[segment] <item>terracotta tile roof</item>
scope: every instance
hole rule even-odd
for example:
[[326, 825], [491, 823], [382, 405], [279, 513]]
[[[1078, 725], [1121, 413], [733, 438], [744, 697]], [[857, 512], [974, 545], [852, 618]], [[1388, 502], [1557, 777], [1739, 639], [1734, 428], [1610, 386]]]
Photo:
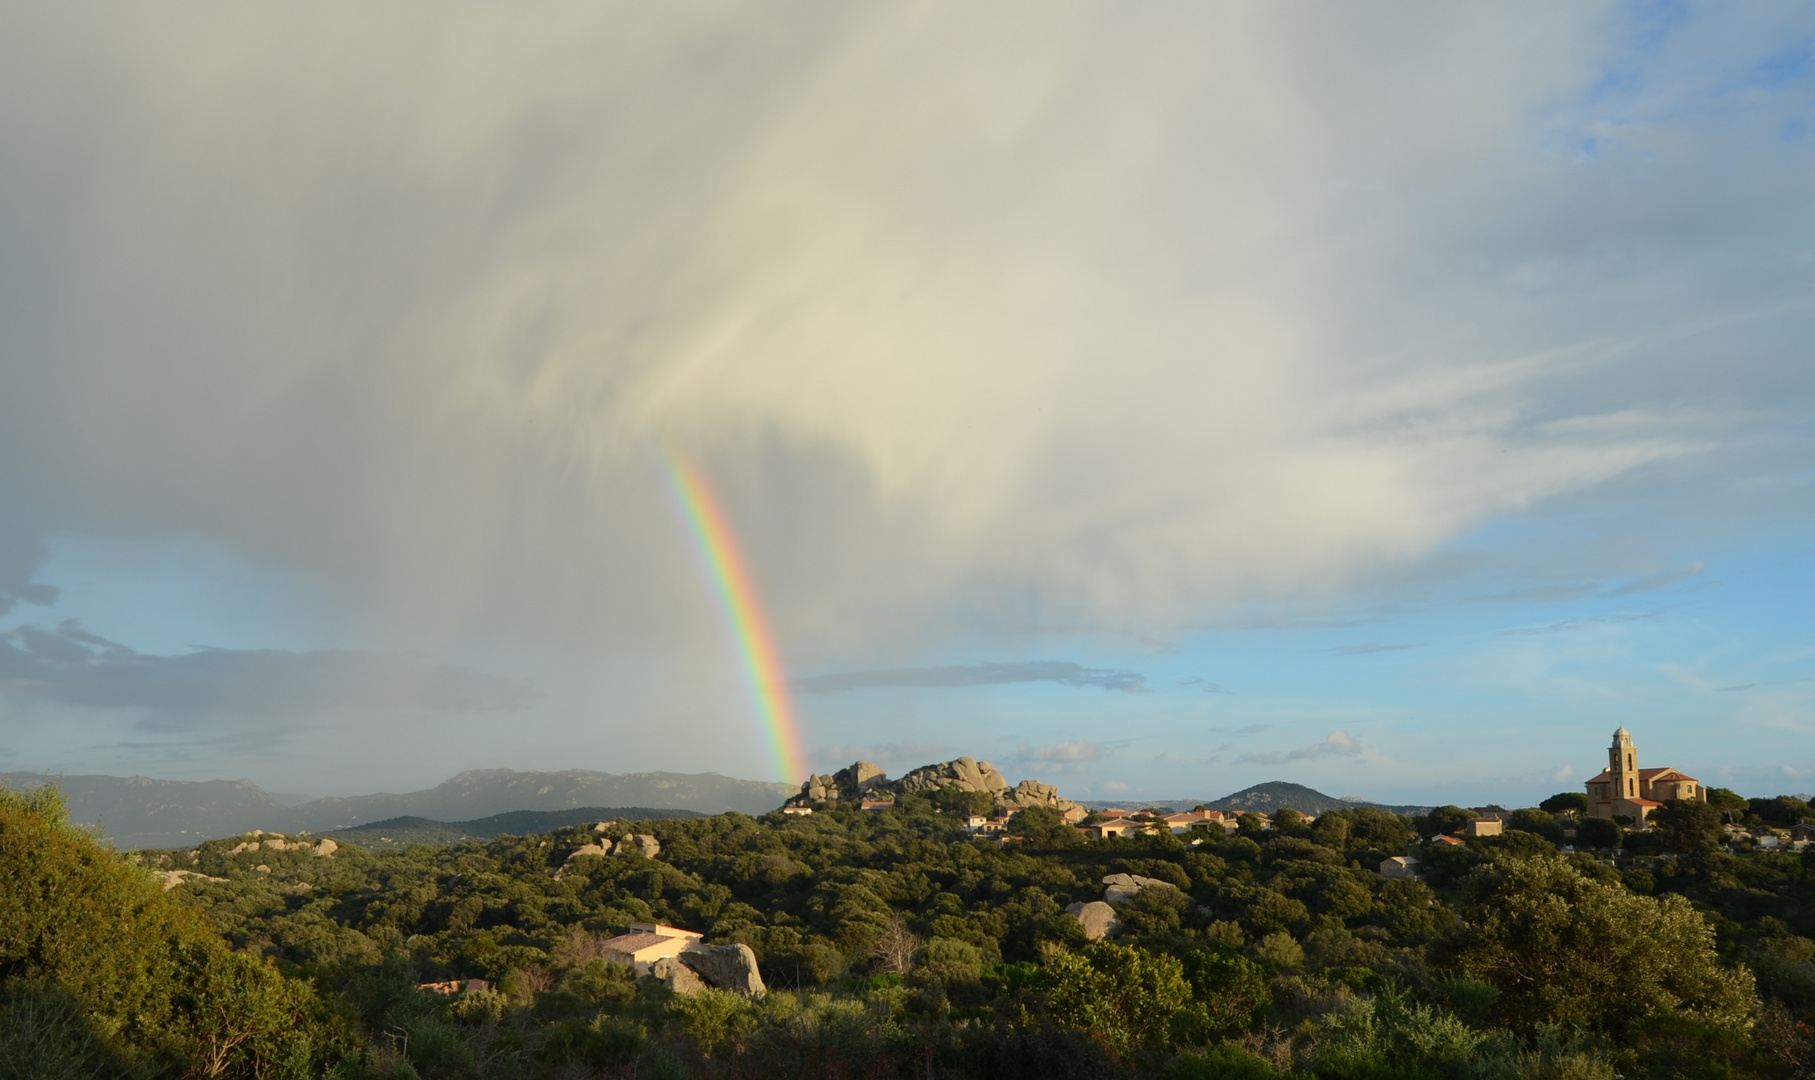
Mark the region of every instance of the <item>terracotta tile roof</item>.
[[670, 941], [674, 939], [667, 936], [644, 932], [635, 932], [616, 936], [601, 943], [603, 948], [632, 954], [641, 950]]
[[[1664, 767], [1662, 768], [1640, 769], [1637, 774], [1640, 780], [1650, 783], [1660, 779], [1678, 780], [1700, 782], [1695, 778], [1688, 776], [1673, 768]], [[1614, 778], [1610, 772], [1604, 769], [1598, 774], [1588, 779], [1585, 783], [1611, 782]]]
[[1643, 799], [1634, 799], [1624, 800], [1634, 805], [1653, 807], [1660, 807], [1665, 804], [1661, 802]]

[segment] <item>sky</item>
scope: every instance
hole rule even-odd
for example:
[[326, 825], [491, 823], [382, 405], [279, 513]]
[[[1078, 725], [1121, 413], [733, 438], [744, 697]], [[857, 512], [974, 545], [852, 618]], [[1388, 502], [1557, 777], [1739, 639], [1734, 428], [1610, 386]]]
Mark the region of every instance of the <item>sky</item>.
[[[1086, 799], [1212, 798], [1270, 779], [1393, 803], [1529, 804], [1597, 772], [1614, 727], [1632, 729], [1642, 758], [1751, 795], [1815, 789], [1815, 11], [1786, 4], [899, 3], [847, 5], [771, 4], [12, 5], [0, 10], [0, 770], [254, 780], [272, 791], [326, 795], [427, 787], [465, 768], [668, 770], [797, 782], [757, 706], [791, 698], [804, 769], [827, 772], [863, 757], [893, 773], [964, 753]], [[711, 488], [734, 538], [780, 666], [758, 687], [674, 490], [677, 462]]]

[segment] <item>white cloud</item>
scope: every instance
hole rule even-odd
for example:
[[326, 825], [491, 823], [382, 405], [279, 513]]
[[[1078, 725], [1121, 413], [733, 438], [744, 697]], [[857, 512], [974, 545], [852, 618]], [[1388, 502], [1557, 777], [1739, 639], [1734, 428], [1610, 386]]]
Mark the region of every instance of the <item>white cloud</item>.
[[1235, 760], [1240, 764], [1277, 764], [1305, 760], [1315, 760], [1328, 757], [1358, 757], [1364, 752], [1364, 748], [1344, 731], [1333, 731], [1322, 742], [1284, 752], [1254, 752], [1243, 754]]
[[[502, 641], [573, 673], [644, 669], [649, 652], [726, 665], [714, 602], [680, 535], [660, 461], [666, 448], [696, 460], [719, 488], [795, 669], [873, 669], [966, 628], [1079, 627], [1161, 636], [1244, 600], [1320, 601], [1409, 565], [1481, 523], [1622, 482], [1666, 492], [1687, 515], [1743, 489], [1718, 467], [1683, 482], [1672, 463], [1733, 459], [1736, 433], [1795, 432], [1809, 392], [1794, 365], [1807, 338], [1808, 160], [1776, 153], [1787, 94], [1718, 92], [1720, 79], [1796, 36], [1761, 8], [1694, 16], [1713, 30], [1660, 43], [1635, 91], [1605, 82], [1619, 17], [1591, 4], [1530, 14], [1486, 6], [1333, 9], [1312, 20], [1293, 7], [815, 6], [768, 9], [598, 4], [527, 20], [500, 7], [251, 6], [232, 13], [19, 6], [0, 20], [0, 523], [0, 608], [29, 585], [46, 535], [197, 536], [319, 585], [357, 631], [426, 656]], [[664, 690], [610, 687], [567, 712], [644, 726], [684, 711]], [[1804, 459], [1801, 436], [1751, 440], [1750, 472], [1777, 476]], [[1642, 573], [1614, 593], [1664, 588], [1700, 568]]]
[[1043, 774], [1076, 773], [1084, 772], [1089, 764], [1107, 757], [1112, 752], [1111, 748], [1102, 744], [1083, 740], [1076, 740], [1047, 745], [1019, 744], [1014, 760], [1018, 765], [1032, 772]]

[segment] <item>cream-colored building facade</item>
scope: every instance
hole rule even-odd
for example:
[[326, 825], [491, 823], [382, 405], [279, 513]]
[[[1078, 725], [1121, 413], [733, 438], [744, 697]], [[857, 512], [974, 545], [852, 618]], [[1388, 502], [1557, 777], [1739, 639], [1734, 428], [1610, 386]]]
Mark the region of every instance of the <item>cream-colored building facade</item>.
[[1706, 792], [1699, 780], [1672, 768], [1640, 769], [1637, 763], [1637, 750], [1630, 732], [1622, 726], [1615, 732], [1609, 751], [1608, 768], [1585, 782], [1590, 816], [1607, 819], [1623, 816], [1631, 819], [1635, 827], [1644, 828], [1651, 812], [1670, 799], [1690, 799], [1706, 801]]

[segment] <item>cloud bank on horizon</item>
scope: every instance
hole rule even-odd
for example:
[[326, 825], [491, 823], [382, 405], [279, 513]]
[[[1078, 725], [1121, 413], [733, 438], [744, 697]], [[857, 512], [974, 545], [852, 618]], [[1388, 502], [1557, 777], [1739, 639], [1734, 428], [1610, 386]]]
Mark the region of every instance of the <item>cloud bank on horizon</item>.
[[[951, 745], [979, 757], [1143, 738], [1112, 754], [1024, 760], [1112, 790], [1240, 787], [1270, 768], [1366, 768], [1382, 799], [1457, 775], [1498, 791], [1543, 782], [1566, 762], [1516, 730], [1538, 723], [1599, 732], [1636, 710], [1669, 742], [1754, 779], [1780, 758], [1706, 731], [1815, 734], [1812, 644], [1762, 600], [1766, 564], [1805, 581], [1811, 478], [1815, 18], [1802, 9], [1575, 5], [1531, 12], [1443, 6], [790, 5], [767, 9], [609, 4], [525, 17], [480, 5], [97, 12], [77, 4], [0, 13], [0, 631], [0, 766], [120, 768], [100, 747], [170, 729], [176, 672], [218, 729], [252, 733], [276, 785], [314, 790], [352, 728], [409, 758], [415, 783], [473, 765], [755, 770], [744, 690], [662, 484], [662, 453], [685, 453], [720, 490], [793, 671], [814, 746]], [[172, 771], [240, 773], [242, 737], [165, 758]], [[253, 655], [290, 705], [224, 710], [206, 703], [259, 697]], [[1685, 700], [1663, 663], [1734, 691]], [[336, 772], [392, 784], [377, 753]], [[476, 722], [508, 710], [508, 738]], [[88, 648], [80, 664], [33, 649]], [[75, 643], [70, 618], [108, 643]]]

